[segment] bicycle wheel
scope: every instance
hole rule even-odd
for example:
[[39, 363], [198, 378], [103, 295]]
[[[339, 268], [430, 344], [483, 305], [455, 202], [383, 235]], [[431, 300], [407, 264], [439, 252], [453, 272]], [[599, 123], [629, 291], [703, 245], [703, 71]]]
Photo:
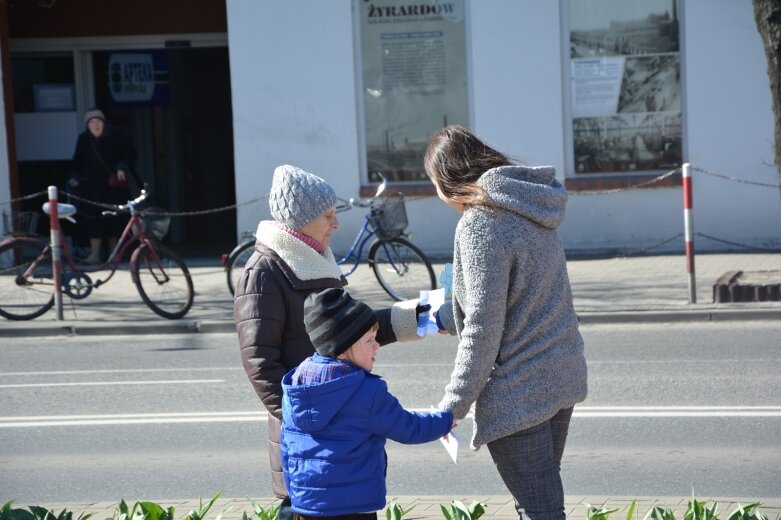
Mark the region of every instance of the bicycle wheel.
[[28, 320], [33, 319], [47, 312], [54, 305], [54, 289], [52, 272], [51, 254], [45, 243], [34, 239], [16, 239], [0, 246], [0, 315], [10, 320]]
[[241, 275], [248, 260], [254, 251], [255, 240], [253, 239], [244, 242], [235, 247], [228, 257], [225, 267], [228, 287], [232, 296], [234, 296], [236, 284]]
[[414, 245], [402, 237], [385, 241], [375, 241], [371, 246], [368, 257], [368, 261], [378, 281], [385, 291], [395, 300], [399, 301], [418, 298], [420, 290], [436, 289], [436, 278], [430, 262], [424, 254]]
[[133, 253], [130, 267], [132, 278], [142, 299], [156, 314], [169, 319], [178, 319], [185, 315], [192, 305], [194, 292], [191, 276], [186, 266], [177, 253], [158, 243], [153, 244], [143, 243]]

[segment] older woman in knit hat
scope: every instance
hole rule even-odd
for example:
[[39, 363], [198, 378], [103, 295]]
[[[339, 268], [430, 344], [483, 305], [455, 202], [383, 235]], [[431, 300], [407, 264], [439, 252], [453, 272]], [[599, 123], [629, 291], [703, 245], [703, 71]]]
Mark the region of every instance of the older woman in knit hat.
[[[282, 377], [315, 352], [304, 323], [304, 300], [311, 294], [325, 289], [342, 287], [347, 284], [330, 248], [332, 234], [340, 226], [336, 214], [336, 196], [333, 188], [322, 178], [294, 166], [284, 165], [275, 169], [269, 201], [272, 220], [261, 221], [258, 226], [255, 250], [236, 286], [234, 315], [244, 368], [254, 389], [268, 412], [269, 453], [272, 473], [272, 491], [283, 500], [280, 510], [280, 520], [291, 518], [290, 503], [282, 471], [280, 449], [280, 431], [282, 415]], [[418, 300], [396, 303], [392, 308], [376, 311], [379, 326], [377, 341], [382, 345], [393, 342], [418, 339], [416, 331]]]

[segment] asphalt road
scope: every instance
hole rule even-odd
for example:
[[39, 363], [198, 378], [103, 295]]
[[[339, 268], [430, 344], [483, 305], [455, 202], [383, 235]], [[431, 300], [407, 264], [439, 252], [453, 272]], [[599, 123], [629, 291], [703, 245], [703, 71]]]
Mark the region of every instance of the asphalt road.
[[[0, 339], [0, 502], [13, 498], [22, 503], [58, 501], [164, 499], [209, 497], [219, 490], [227, 497], [271, 496], [265, 451], [266, 419], [241, 367], [235, 337], [226, 333], [180, 335]], [[577, 407], [563, 464], [565, 493], [608, 496], [687, 495], [693, 487], [698, 496], [780, 496], [781, 458], [781, 322], [733, 322], [727, 323], [582, 326], [589, 367], [589, 398]], [[473, 452], [467, 448], [472, 421], [465, 419], [456, 431], [462, 441], [458, 467], [452, 463], [438, 443], [410, 447], [389, 443], [388, 491], [390, 495], [505, 494], [486, 449]], [[447, 337], [433, 337], [416, 344], [404, 344], [383, 348], [375, 371], [384, 376], [393, 392], [407, 408], [425, 409], [438, 401], [451, 371], [456, 341]]]

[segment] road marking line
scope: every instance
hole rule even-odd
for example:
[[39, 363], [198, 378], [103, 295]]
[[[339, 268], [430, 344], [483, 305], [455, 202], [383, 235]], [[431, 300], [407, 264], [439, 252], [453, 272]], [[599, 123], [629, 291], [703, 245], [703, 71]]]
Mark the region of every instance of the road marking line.
[[[204, 423], [233, 422], [264, 422], [269, 419], [266, 411], [232, 411], [229, 412], [151, 413], [63, 415], [51, 416], [22, 416], [0, 417], [0, 428], [14, 428], [64, 426], [85, 426], [149, 424]], [[781, 406], [657, 406], [639, 407], [617, 406], [596, 406], [592, 407], [576, 407], [573, 417], [582, 418], [639, 417], [648, 418], [673, 417], [781, 417]], [[428, 412], [431, 408], [414, 408], [410, 411]], [[466, 417], [472, 419], [474, 415], [470, 414]]]
[[206, 384], [225, 383], [225, 380], [217, 379], [212, 380], [179, 380], [157, 381], [122, 381], [100, 382], [81, 382], [26, 384], [12, 384], [0, 385], [0, 389], [32, 388], [41, 387], [64, 387], [87, 386], [100, 386], [133, 385], [159, 385], [182, 384]]
[[70, 420], [93, 419], [121, 419], [144, 418], [188, 417], [230, 416], [266, 416], [267, 412], [249, 411], [233, 411], [229, 412], [192, 412], [158, 413], [139, 413], [117, 414], [95, 414], [73, 415], [35, 416], [0, 417], [0, 421], [35, 420], [35, 421], [48, 420], [58, 420], [63, 419]]
[[165, 372], [185, 372], [208, 371], [237, 370], [244, 370], [240, 365], [236, 367], [219, 367], [207, 368], [203, 367], [189, 368], [148, 368], [112, 369], [88, 370], [80, 370], [42, 371], [14, 372], [0, 372], [0, 376], [4, 377], [23, 376], [40, 376], [63, 375], [103, 374], [114, 373], [142, 373]]
[[726, 406], [690, 406], [687, 405], [683, 406], [576, 406], [574, 411], [601, 411], [610, 410], [625, 411], [629, 410], [648, 411], [691, 411], [704, 410], [710, 411], [749, 410], [776, 410], [781, 411], [781, 406], [767, 405]]

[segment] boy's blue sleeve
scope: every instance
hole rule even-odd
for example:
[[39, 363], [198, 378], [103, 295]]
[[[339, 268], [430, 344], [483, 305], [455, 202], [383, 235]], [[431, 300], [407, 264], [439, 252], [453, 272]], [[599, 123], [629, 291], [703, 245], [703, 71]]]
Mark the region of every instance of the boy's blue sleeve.
[[373, 433], [404, 444], [419, 444], [429, 442], [445, 435], [451, 430], [453, 421], [452, 412], [444, 411], [429, 413], [418, 413], [405, 410], [394, 396], [388, 392], [387, 385], [384, 381], [379, 380], [374, 396], [372, 407], [372, 427]]
[[288, 453], [286, 439], [286, 430], [283, 424], [281, 428], [280, 441], [281, 463], [286, 489], [290, 489], [290, 477], [288, 469]]

